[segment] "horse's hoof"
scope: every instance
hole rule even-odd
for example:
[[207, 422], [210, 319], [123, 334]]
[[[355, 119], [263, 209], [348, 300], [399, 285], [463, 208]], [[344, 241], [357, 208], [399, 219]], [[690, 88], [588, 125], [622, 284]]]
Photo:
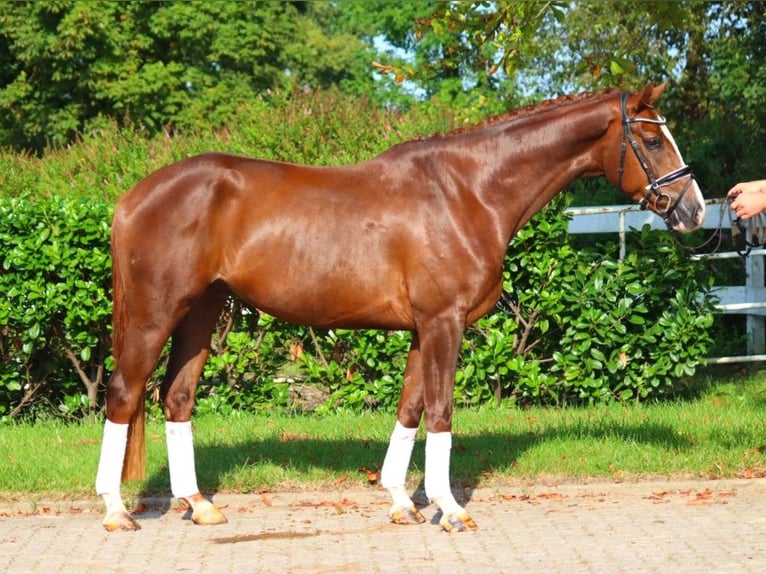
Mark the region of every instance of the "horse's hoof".
[[199, 525], [213, 525], [224, 524], [229, 521], [225, 517], [214, 505], [210, 504], [194, 510], [191, 518], [193, 523]]
[[446, 515], [441, 519], [440, 524], [443, 530], [450, 533], [455, 532], [460, 532], [474, 530], [478, 529], [477, 525], [471, 517], [467, 513], [463, 512], [461, 513], [457, 513]]
[[119, 530], [128, 531], [136, 531], [141, 529], [140, 525], [125, 511], [118, 511], [110, 514], [106, 516], [102, 523], [105, 529], [109, 532], [114, 532]]
[[407, 507], [394, 507], [390, 510], [388, 515], [392, 523], [406, 525], [424, 523], [426, 519], [422, 514], [415, 506]]

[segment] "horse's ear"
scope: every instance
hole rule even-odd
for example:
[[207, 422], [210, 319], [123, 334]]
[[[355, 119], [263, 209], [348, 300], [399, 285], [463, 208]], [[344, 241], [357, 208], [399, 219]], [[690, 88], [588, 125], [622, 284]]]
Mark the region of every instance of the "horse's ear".
[[646, 107], [653, 107], [654, 104], [659, 98], [667, 86], [668, 82], [666, 81], [656, 87], [653, 83], [648, 85], [641, 94], [638, 105], [638, 111]]

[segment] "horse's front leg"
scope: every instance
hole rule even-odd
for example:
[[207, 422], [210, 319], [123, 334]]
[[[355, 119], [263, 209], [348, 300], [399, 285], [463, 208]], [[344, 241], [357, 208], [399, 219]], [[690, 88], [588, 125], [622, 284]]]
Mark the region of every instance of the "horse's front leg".
[[398, 524], [407, 524], [424, 523], [425, 519], [407, 493], [406, 486], [406, 477], [409, 466], [423, 407], [422, 367], [417, 334], [413, 333], [412, 341], [404, 376], [404, 382], [397, 411], [397, 421], [391, 437], [381, 472], [381, 485], [388, 490], [393, 500], [393, 504], [388, 514], [391, 521]]
[[447, 532], [473, 530], [478, 527], [463, 507], [459, 505], [453, 495], [450, 482], [450, 462], [452, 439], [452, 424], [454, 381], [458, 355], [465, 325], [456, 317], [450, 316], [432, 319], [419, 328], [423, 374], [423, 389], [427, 432], [425, 458], [425, 489], [427, 497], [440, 508], [442, 515], [440, 526]]

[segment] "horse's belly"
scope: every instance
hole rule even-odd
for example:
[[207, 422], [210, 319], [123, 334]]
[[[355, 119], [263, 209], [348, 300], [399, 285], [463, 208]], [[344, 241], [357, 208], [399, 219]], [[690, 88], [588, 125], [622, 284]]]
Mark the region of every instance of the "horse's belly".
[[367, 277], [362, 278], [352, 273], [344, 273], [340, 270], [327, 273], [317, 273], [316, 269], [304, 268], [289, 265], [277, 270], [254, 269], [248, 274], [239, 274], [225, 282], [239, 297], [255, 308], [286, 321], [318, 327], [403, 329], [413, 329], [411, 306], [403, 289], [399, 288], [391, 278]]

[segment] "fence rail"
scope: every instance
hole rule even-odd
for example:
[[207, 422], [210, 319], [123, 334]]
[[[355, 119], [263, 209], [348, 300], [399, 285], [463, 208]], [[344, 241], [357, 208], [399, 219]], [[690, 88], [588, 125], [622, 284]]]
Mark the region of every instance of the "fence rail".
[[[753, 249], [745, 259], [746, 285], [722, 286], [714, 289], [714, 294], [719, 300], [716, 309], [723, 314], [738, 314], [746, 316], [747, 341], [748, 341], [747, 355], [707, 358], [707, 364], [715, 364], [766, 361], [766, 288], [764, 284], [764, 257], [766, 249]], [[576, 234], [615, 233], [619, 234], [619, 256], [621, 260], [626, 256], [626, 232], [632, 228], [640, 228], [647, 223], [653, 229], [661, 230], [666, 228], [664, 221], [651, 212], [640, 210], [638, 206], [615, 205], [580, 208], [570, 208], [565, 211], [572, 216], [569, 226], [569, 233]], [[730, 224], [723, 199], [706, 200], [707, 208], [706, 217], [702, 227], [708, 229], [728, 228]], [[696, 260], [731, 258], [743, 258], [737, 251], [720, 251], [714, 254], [697, 255], [693, 256]]]

